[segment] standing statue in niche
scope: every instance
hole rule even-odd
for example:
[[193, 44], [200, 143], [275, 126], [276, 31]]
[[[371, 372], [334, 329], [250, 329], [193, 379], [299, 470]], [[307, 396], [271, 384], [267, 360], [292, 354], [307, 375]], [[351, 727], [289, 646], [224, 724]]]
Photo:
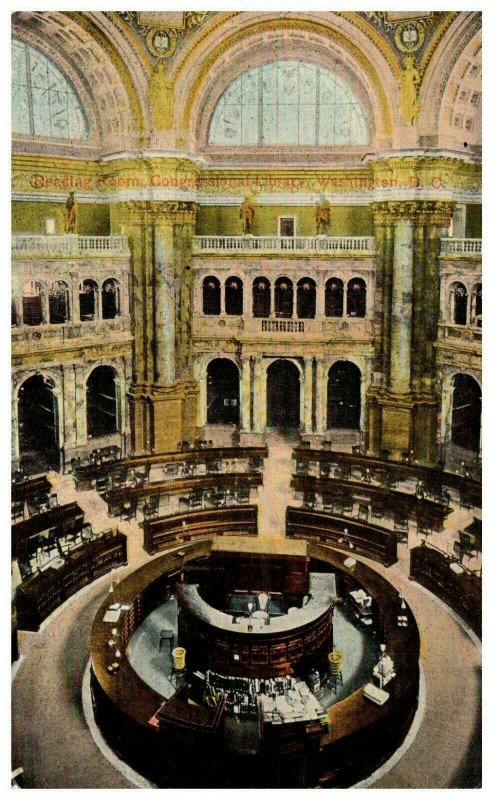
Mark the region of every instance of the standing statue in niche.
[[419, 89], [421, 81], [421, 75], [415, 65], [413, 55], [406, 55], [404, 59], [404, 68], [401, 75], [400, 90], [400, 103], [402, 120], [413, 125], [419, 116], [420, 110]]
[[149, 100], [153, 125], [156, 130], [171, 130], [173, 126], [174, 92], [173, 81], [167, 74], [164, 62], [160, 60], [156, 65], [151, 75], [149, 85]]
[[243, 233], [248, 235], [252, 233], [254, 225], [254, 219], [255, 211], [254, 206], [250, 198], [246, 198], [243, 203], [240, 209], [240, 217], [242, 221], [243, 227]]
[[326, 200], [323, 194], [320, 201], [316, 206], [316, 235], [325, 235], [329, 232], [331, 207], [329, 201]]
[[77, 206], [73, 191], [70, 191], [69, 195], [66, 201], [65, 207], [66, 211], [65, 216], [65, 233], [73, 234], [76, 232], [77, 214]]

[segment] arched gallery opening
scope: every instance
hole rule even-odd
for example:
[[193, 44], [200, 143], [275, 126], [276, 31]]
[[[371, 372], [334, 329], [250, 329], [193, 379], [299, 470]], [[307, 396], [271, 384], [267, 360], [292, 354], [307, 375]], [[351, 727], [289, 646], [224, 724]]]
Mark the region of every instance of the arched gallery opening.
[[86, 394], [87, 398], [87, 433], [89, 437], [96, 438], [111, 435], [118, 431], [117, 394], [116, 370], [109, 366], [99, 366], [94, 369], [87, 380]]
[[480, 451], [481, 409], [481, 388], [475, 379], [469, 375], [460, 373], [454, 377], [453, 382], [451, 437], [452, 444], [477, 453]]
[[18, 395], [19, 447], [20, 462], [30, 471], [38, 472], [48, 469], [59, 469], [59, 438], [58, 407], [57, 400], [54, 394], [54, 384], [50, 379], [40, 375], [35, 375], [26, 380], [20, 388]]
[[207, 373], [207, 424], [239, 424], [239, 369], [230, 359], [220, 358], [209, 362]]
[[359, 368], [350, 361], [339, 361], [332, 365], [328, 373], [327, 394], [327, 428], [359, 429], [360, 425], [361, 399], [361, 374]]
[[290, 361], [282, 359], [272, 362], [267, 371], [267, 426], [288, 429], [298, 428], [300, 424], [300, 373], [296, 365]]

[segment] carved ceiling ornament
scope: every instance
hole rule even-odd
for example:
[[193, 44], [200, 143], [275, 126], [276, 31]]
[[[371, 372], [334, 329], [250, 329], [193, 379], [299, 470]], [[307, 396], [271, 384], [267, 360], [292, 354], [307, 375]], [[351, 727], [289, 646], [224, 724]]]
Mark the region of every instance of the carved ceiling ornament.
[[189, 31], [191, 29], [199, 26], [210, 16], [215, 12], [204, 11], [198, 12], [191, 11], [179, 12], [155, 12], [125, 11], [123, 12], [116, 12], [145, 42], [147, 49], [151, 56], [161, 59], [172, 57], [176, 51], [179, 44]]
[[397, 53], [399, 61], [402, 65], [404, 56], [408, 54], [415, 54], [418, 62], [422, 59], [424, 53], [428, 48], [445, 18], [449, 12], [425, 12], [421, 11], [409, 12], [370, 11], [368, 12], [358, 12], [360, 16], [365, 18], [372, 26], [376, 28]]

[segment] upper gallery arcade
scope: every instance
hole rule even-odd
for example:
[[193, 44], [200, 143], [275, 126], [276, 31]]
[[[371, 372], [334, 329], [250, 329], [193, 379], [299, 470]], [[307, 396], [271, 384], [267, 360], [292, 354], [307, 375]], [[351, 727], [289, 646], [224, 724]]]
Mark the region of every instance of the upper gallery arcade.
[[[209, 425], [232, 425], [241, 442], [260, 441], [268, 425], [278, 424], [279, 382], [290, 387], [290, 423], [306, 436], [353, 436], [374, 454], [383, 451], [396, 458], [410, 449], [430, 464], [454, 448], [480, 453], [481, 357], [481, 52], [480, 13], [310, 12], [156, 12], [19, 12], [13, 15], [13, 257], [14, 461], [21, 460], [27, 439], [22, 404], [27, 382], [41, 375], [54, 403], [49, 445], [63, 462], [88, 452], [100, 437], [137, 452], [170, 450]], [[464, 403], [475, 408], [474, 434], [466, 434], [458, 414]], [[103, 411], [113, 419], [101, 436], [94, 419]], [[94, 366], [109, 370], [90, 380]]]

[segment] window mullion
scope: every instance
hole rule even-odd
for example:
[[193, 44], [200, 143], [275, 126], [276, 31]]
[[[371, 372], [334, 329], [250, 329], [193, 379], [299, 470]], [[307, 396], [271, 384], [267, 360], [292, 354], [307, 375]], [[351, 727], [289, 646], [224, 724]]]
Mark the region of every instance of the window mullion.
[[31, 70], [30, 52], [28, 47], [26, 45], [25, 52], [25, 61], [26, 65], [27, 85], [28, 109], [29, 122], [30, 134], [35, 136], [34, 125], [33, 104], [32, 93]]

